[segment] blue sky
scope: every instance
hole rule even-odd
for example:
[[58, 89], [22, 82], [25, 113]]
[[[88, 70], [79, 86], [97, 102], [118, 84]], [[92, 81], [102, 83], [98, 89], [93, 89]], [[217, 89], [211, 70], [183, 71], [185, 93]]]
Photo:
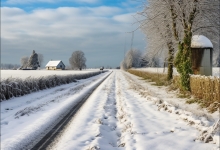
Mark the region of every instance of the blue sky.
[[[24, 56], [30, 56], [33, 50], [44, 55], [44, 65], [50, 60], [62, 60], [67, 65], [69, 65], [69, 59], [73, 51], [80, 50], [84, 52], [87, 59], [86, 64], [88, 68], [103, 66], [109, 66], [114, 67], [119, 66], [124, 56], [124, 48], [129, 49], [131, 44], [131, 33], [126, 33], [138, 28], [139, 23], [135, 23], [137, 17], [136, 12], [141, 10], [141, 2], [130, 0], [1, 0], [1, 63], [5, 63], [20, 64], [20, 58]], [[144, 51], [146, 46], [144, 36], [138, 29], [134, 34], [133, 47]]]
[[[111, 6], [120, 7], [122, 8], [128, 6], [134, 6], [134, 7], [138, 6], [136, 2], [132, 2], [132, 0], [131, 0], [129, 4], [128, 4], [126, 0], [2, 0], [2, 7], [6, 6], [7, 7], [17, 7], [21, 8], [26, 11], [32, 11], [33, 9], [40, 8], [49, 8], [68, 7], [89, 7], [106, 6]], [[125, 4], [127, 3], [127, 5]]]

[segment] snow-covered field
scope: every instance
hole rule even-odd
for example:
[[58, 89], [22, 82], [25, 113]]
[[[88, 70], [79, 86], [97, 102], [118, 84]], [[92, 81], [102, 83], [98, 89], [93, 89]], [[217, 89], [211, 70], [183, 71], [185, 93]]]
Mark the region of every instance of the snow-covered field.
[[15, 78], [21, 78], [23, 79], [31, 76], [33, 78], [37, 78], [42, 76], [57, 75], [62, 75], [77, 74], [81, 74], [90, 72], [99, 71], [99, 69], [87, 69], [85, 70], [80, 71], [78, 70], [2, 70], [0, 71], [1, 75], [1, 79], [5, 79], [10, 77]]
[[[167, 73], [167, 68], [163, 69], [165, 68], [158, 68], [149, 67], [145, 68], [137, 68], [135, 69], [146, 71], [160, 73]], [[212, 69], [212, 75], [218, 77], [220, 77], [220, 68], [219, 67], [215, 67], [213, 68]], [[174, 75], [177, 75], [178, 73], [175, 67], [173, 71]]]
[[[171, 150], [192, 149], [198, 150], [213, 149], [217, 149], [219, 145], [219, 135], [214, 135], [214, 141], [211, 143], [205, 143], [197, 139], [201, 136], [201, 130], [206, 130], [217, 121], [219, 117], [217, 112], [213, 114], [208, 114], [205, 110], [200, 108], [195, 104], [191, 105], [185, 104], [185, 99], [177, 98], [176, 93], [167, 91], [165, 87], [156, 87], [142, 80], [135, 76], [119, 70], [113, 70], [112, 74], [98, 87], [85, 103], [77, 114], [72, 120], [60, 137], [54, 143], [51, 149], [76, 150], [92, 150], [99, 149], [103, 150], [124, 149], [150, 150], [152, 149], [163, 150], [167, 149]], [[57, 121], [70, 106], [76, 104], [80, 98], [84, 95], [94, 86], [111, 72], [107, 72], [96, 76], [70, 84], [59, 86], [54, 88], [33, 93], [22, 97], [15, 98], [1, 102], [1, 149], [5, 150], [12, 149], [27, 149], [27, 145], [31, 146], [30, 142], [34, 140]]]

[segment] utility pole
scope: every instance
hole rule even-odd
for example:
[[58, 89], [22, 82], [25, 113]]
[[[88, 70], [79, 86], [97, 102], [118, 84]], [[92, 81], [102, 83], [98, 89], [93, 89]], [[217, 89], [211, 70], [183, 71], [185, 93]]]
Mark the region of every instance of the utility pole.
[[[132, 33], [131, 40], [131, 44], [130, 49], [134, 48], [133, 47], [134, 33], [136, 30], [129, 32], [124, 32], [127, 33]], [[125, 35], [124, 48], [124, 59], [125, 59], [126, 45], [126, 37]]]

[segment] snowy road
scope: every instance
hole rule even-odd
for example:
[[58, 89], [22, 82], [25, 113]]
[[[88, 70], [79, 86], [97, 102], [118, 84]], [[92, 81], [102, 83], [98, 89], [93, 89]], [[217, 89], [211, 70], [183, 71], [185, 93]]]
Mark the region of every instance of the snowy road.
[[90, 78], [81, 80], [77, 82], [72, 83], [55, 87], [47, 90], [40, 91], [20, 97], [15, 98], [5, 101], [1, 102], [1, 149], [5, 150], [10, 149], [29, 149], [34, 145], [52, 128], [66, 115], [71, 108], [75, 105], [97, 85], [111, 72], [106, 72]]
[[[97, 149], [106, 150], [120, 149], [137, 150], [149, 150], [153, 149], [160, 150], [169, 150], [196, 149], [204, 150], [218, 148], [217, 144], [205, 143], [195, 140], [199, 136], [199, 132], [196, 127], [190, 125], [177, 114], [166, 111], [162, 109], [158, 110], [158, 105], [155, 104], [161, 95], [151, 91], [150, 87], [144, 86], [138, 78], [119, 70], [114, 70], [112, 74], [97, 88], [84, 104], [62, 133], [53, 143], [49, 149], [64, 150], [93, 150]], [[2, 102], [1, 107], [1, 149], [23, 149], [32, 140], [50, 127], [63, 116], [64, 110], [69, 109], [70, 106], [76, 104], [82, 96], [109, 74], [108, 72], [79, 82], [61, 86], [48, 90], [38, 92], [25, 96]]]
[[[54, 144], [51, 149], [79, 150], [84, 149], [92, 150], [97, 149], [108, 150], [117, 149], [144, 150], [157, 149], [161, 150], [174, 149], [172, 150], [181, 149], [212, 149], [217, 147], [215, 144], [206, 144], [195, 140], [199, 134], [198, 130], [191, 126], [190, 126], [177, 115], [163, 111], [158, 111], [158, 108], [153, 101], [149, 101], [139, 95], [134, 89], [141, 87], [136, 82], [132, 81], [129, 74], [118, 71], [114, 71], [111, 75], [92, 95], [85, 104], [77, 115], [71, 122], [62, 135]], [[149, 93], [148, 98], [155, 99]]]

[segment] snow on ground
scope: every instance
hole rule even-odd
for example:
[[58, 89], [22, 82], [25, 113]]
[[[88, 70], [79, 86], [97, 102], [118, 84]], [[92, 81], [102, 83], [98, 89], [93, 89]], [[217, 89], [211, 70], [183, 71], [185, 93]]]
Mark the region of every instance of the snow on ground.
[[[199, 136], [199, 132], [195, 127], [191, 126], [178, 115], [174, 113], [170, 113], [166, 111], [158, 111], [158, 107], [155, 103], [154, 99], [158, 99], [157, 95], [152, 91], [148, 90], [147, 98], [145, 98], [138, 92], [141, 85], [137, 84], [135, 87], [136, 81], [140, 82], [137, 78], [131, 75], [122, 73], [121, 71], [114, 71], [112, 75], [95, 91], [78, 113], [57, 141], [55, 141], [51, 149], [80, 150], [84, 149], [89, 150], [102, 149], [100, 150], [125, 149], [135, 149], [140, 150], [153, 149], [157, 149], [161, 150], [168, 149], [178, 150], [183, 149], [210, 149], [218, 147], [214, 144], [206, 144], [195, 139]], [[213, 115], [213, 120], [217, 116]], [[208, 122], [206, 118], [202, 118]], [[163, 96], [166, 97], [167, 93]]]
[[32, 141], [34, 141], [36, 137], [46, 132], [48, 128], [54, 125], [54, 123], [58, 122], [65, 113], [69, 109], [74, 106], [78, 102], [81, 97], [89, 92], [91, 88], [98, 84], [108, 73], [107, 72], [96, 76], [76, 82], [41, 91], [30, 94], [20, 97], [15, 98], [5, 101], [1, 102], [1, 149], [5, 150], [12, 149], [27, 149], [23, 148]]
[[57, 75], [62, 75], [77, 74], [81, 74], [91, 72], [99, 71], [99, 69], [88, 69], [80, 71], [78, 70], [0, 70], [1, 75], [1, 79], [5, 79], [10, 77], [15, 78], [19, 78], [24, 79], [31, 76], [33, 78], [37, 78], [42, 76]]
[[[132, 68], [135, 69], [145, 71], [157, 73], [167, 73], [168, 69], [169, 68], [160, 68], [148, 67], [146, 68]], [[212, 76], [220, 77], [220, 67], [213, 67], [212, 70]], [[173, 70], [173, 74], [176, 75], [178, 75], [178, 73], [175, 67]]]
[[[78, 150], [93, 150], [97, 149], [106, 150], [122, 149], [135, 150], [146, 150], [151, 149], [162, 150], [167, 149], [171, 150], [192, 149], [198, 149], [202, 150], [211, 149], [217, 149], [219, 137], [217, 134], [213, 143], [205, 143], [197, 139], [201, 135], [201, 131], [209, 128], [213, 123], [217, 121], [219, 117], [217, 113], [209, 114], [203, 109], [199, 109], [197, 105], [190, 105], [186, 104], [184, 99], [177, 98], [175, 92], [168, 92], [165, 87], [156, 87], [133, 75], [119, 70], [114, 70], [112, 74], [99, 86], [84, 104], [80, 110], [71, 121], [68, 126], [62, 134], [53, 144], [49, 149]], [[97, 76], [74, 83], [60, 86], [54, 88], [33, 93], [25, 96], [12, 99], [1, 103], [1, 148], [5, 150], [12, 149], [21, 149], [37, 135], [42, 132], [60, 117], [64, 111], [70, 107], [70, 104], [75, 104], [80, 97], [93, 86], [99, 82], [103, 78], [109, 74], [104, 73]]]

